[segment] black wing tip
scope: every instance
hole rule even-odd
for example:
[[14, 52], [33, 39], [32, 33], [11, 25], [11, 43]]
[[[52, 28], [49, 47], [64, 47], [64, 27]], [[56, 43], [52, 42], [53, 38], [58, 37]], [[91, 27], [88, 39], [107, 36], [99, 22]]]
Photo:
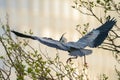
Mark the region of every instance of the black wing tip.
[[22, 35], [22, 34], [16, 31], [12, 30], [11, 31], [11, 32], [18, 36]]
[[9, 30], [14, 33], [16, 31], [13, 30]]
[[12, 32], [16, 35], [20, 37], [29, 38], [34, 39], [35, 41], [36, 37], [34, 36], [32, 36], [20, 33], [16, 31], [12, 30], [10, 31]]
[[117, 21], [114, 16], [113, 18], [109, 18], [108, 17], [107, 22], [112, 22], [116, 23]]
[[19, 33], [13, 30], [11, 30], [12, 33], [16, 34]]
[[14, 30], [9, 30], [13, 33], [18, 33], [18, 32]]

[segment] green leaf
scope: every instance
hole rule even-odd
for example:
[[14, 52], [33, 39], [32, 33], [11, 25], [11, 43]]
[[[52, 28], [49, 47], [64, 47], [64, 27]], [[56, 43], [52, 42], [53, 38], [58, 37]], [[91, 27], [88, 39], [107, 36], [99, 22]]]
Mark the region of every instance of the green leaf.
[[100, 0], [95, 1], [98, 3], [100, 3]]
[[28, 73], [31, 73], [33, 71], [32, 68], [29, 67], [27, 70]]
[[81, 32], [84, 34], [86, 34], [86, 32]]
[[0, 56], [0, 59], [4, 59], [4, 57], [2, 56]]
[[70, 6], [73, 8], [75, 8], [75, 6]]

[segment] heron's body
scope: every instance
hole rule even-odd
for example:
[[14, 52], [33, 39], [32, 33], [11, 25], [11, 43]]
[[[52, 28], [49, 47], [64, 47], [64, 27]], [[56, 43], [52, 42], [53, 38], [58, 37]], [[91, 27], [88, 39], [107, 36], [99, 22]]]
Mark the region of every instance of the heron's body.
[[65, 42], [63, 39], [63, 34], [60, 40], [59, 41], [57, 40], [51, 39], [53, 38], [40, 37], [23, 34], [15, 31], [12, 31], [13, 33], [20, 37], [29, 38], [33, 39], [34, 40], [38, 40], [39, 42], [48, 46], [51, 47], [62, 50], [70, 52], [69, 53], [69, 55], [74, 56], [82, 56], [87, 55], [92, 53], [92, 50], [84, 49], [86, 46], [92, 47], [93, 48], [99, 46], [101, 43], [102, 45], [102, 43], [108, 35], [108, 33], [112, 28], [115, 24], [116, 22], [116, 21], [113, 17], [112, 19], [108, 19], [105, 23], [96, 29], [94, 29], [90, 32], [81, 38], [76, 42]]

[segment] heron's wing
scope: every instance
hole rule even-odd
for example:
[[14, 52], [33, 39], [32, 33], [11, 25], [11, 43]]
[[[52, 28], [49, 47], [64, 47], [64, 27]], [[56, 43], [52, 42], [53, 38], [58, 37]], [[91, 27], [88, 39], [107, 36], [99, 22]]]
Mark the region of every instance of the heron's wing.
[[99, 30], [93, 30], [81, 38], [76, 42], [80, 47], [81, 48], [85, 48], [87, 46], [93, 47], [94, 45], [94, 41], [100, 33]]
[[12, 32], [16, 35], [20, 37], [34, 39], [32, 40], [37, 40], [43, 44], [48, 46], [51, 47], [63, 50], [66, 50], [69, 49], [62, 44], [65, 44], [58, 41], [51, 38], [42, 37], [44, 38], [41, 37], [33, 36], [20, 33], [15, 31], [10, 31]]
[[84, 47], [88, 46], [92, 47], [96, 47], [100, 45], [105, 39], [107, 37], [108, 33], [112, 28], [115, 24], [116, 22], [116, 21], [113, 17], [112, 19], [108, 19], [105, 23], [96, 29], [91, 31], [91, 32], [84, 36], [80, 39], [78, 41], [79, 44]]
[[100, 33], [94, 41], [94, 47], [96, 47], [100, 45], [105, 39], [108, 35], [108, 33], [113, 27], [116, 23], [117, 22], [116, 19], [113, 18], [108, 20], [107, 19], [106, 23], [105, 23], [101, 26], [96, 29], [97, 30], [101, 31], [100, 32]]

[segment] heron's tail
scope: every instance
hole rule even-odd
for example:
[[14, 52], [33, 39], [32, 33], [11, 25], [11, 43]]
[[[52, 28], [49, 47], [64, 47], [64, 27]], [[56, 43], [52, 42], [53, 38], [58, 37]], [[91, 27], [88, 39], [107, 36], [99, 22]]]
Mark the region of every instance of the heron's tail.
[[11, 30], [11, 32], [12, 32], [16, 35], [20, 37], [29, 38], [33, 39], [35, 38], [29, 35], [24, 34]]
[[78, 56], [82, 57], [82, 56], [91, 54], [92, 52], [92, 50], [86, 49], [78, 49], [70, 51], [70, 54], [68, 55], [74, 56]]

